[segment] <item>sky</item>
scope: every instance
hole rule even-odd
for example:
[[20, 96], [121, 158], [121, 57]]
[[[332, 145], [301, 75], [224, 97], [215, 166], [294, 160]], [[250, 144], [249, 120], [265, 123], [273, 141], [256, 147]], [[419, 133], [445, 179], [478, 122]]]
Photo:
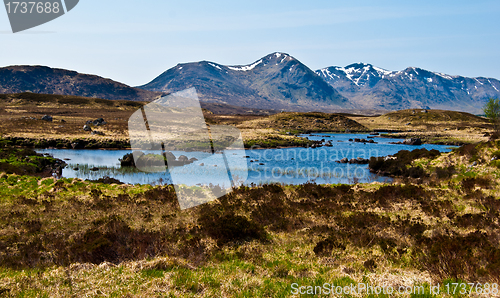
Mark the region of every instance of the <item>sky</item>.
[[401, 70], [411, 66], [448, 74], [475, 77], [481, 76], [500, 79], [500, 1], [425, 0], [413, 1], [358, 0], [342, 1], [323, 0], [301, 1], [288, 0], [212, 1], [185, 0], [181, 1], [81, 0], [74, 9], [53, 21], [20, 33], [12, 34], [6, 11], [0, 8], [0, 67], [12, 65], [42, 65], [98, 75], [134, 86], [145, 84], [176, 64], [206, 60], [225, 65], [244, 65], [249, 64], [272, 52], [284, 52], [293, 56], [314, 70], [330, 66], [344, 66], [358, 62], [369, 63], [388, 70]]

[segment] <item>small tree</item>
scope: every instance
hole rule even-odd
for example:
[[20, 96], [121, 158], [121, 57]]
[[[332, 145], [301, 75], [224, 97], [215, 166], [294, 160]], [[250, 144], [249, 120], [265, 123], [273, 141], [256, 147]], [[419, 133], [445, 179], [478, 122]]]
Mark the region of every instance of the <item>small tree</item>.
[[500, 120], [500, 100], [498, 99], [490, 98], [487, 102], [483, 108], [483, 111], [485, 115], [493, 124], [495, 129], [495, 133], [498, 134], [500, 130], [499, 122]]

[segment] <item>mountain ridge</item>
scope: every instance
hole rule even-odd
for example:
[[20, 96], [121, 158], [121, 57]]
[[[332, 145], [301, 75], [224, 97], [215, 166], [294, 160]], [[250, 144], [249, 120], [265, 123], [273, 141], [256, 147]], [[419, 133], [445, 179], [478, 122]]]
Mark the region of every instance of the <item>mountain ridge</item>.
[[452, 76], [443, 73], [430, 71], [417, 67], [409, 67], [400, 71], [390, 71], [365, 63], [354, 63], [345, 67], [331, 66], [317, 70], [316, 73], [336, 89], [343, 95], [362, 108], [367, 108], [395, 110], [418, 108], [455, 110], [469, 112], [477, 114], [482, 113], [481, 108], [489, 97], [500, 97], [500, 81], [493, 78], [478, 77], [472, 78], [456, 75]]
[[75, 71], [36, 65], [32, 66], [28, 65], [14, 65], [0, 68], [0, 94], [11, 94], [27, 92], [48, 94], [80, 96], [101, 98], [115, 100], [151, 101], [163, 94], [160, 92], [153, 92], [137, 88], [131, 87], [125, 84], [95, 75], [79, 73]]
[[378, 111], [386, 111], [406, 109], [438, 109], [462, 111], [478, 114], [482, 113], [481, 109], [487, 99], [500, 97], [500, 81], [494, 78], [478, 77], [471, 78], [458, 75], [449, 75], [416, 67], [409, 67], [399, 71], [388, 70], [366, 63], [353, 63], [344, 67], [338, 66], [327, 67], [314, 71], [291, 55], [281, 52], [274, 52], [245, 65], [224, 65], [210, 61], [182, 63], [168, 69], [145, 85], [133, 87], [105, 78], [69, 70], [39, 66], [17, 65], [0, 68], [0, 93], [16, 93], [27, 92], [142, 101], [151, 101], [165, 94], [195, 87], [202, 102], [224, 104], [252, 110], [316, 111], [339, 112], [367, 110]]
[[217, 102], [253, 108], [293, 110], [309, 110], [326, 108], [337, 109], [343, 109], [356, 108], [350, 102], [312, 70], [290, 55], [285, 53], [275, 52], [246, 65], [222, 65], [214, 62], [204, 61], [179, 64], [161, 74], [150, 82], [137, 88], [153, 91], [168, 92], [175, 92], [192, 87], [196, 88], [200, 99], [204, 101]]

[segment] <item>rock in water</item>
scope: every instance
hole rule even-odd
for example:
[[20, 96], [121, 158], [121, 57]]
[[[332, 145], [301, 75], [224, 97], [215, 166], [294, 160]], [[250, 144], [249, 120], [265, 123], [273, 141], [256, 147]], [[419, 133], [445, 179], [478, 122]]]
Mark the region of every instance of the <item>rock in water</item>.
[[175, 161], [176, 159], [176, 158], [173, 153], [172, 153], [169, 151], [165, 151], [163, 154], [166, 160], [167, 158], [167, 161]]
[[341, 163], [348, 163], [349, 160], [345, 157], [341, 159], [340, 162]]
[[182, 156], [179, 156], [177, 160], [182, 163], [188, 163], [189, 161], [189, 159], [184, 155], [180, 155]]
[[403, 141], [403, 144], [408, 145], [422, 145], [422, 142], [420, 138], [408, 138]]

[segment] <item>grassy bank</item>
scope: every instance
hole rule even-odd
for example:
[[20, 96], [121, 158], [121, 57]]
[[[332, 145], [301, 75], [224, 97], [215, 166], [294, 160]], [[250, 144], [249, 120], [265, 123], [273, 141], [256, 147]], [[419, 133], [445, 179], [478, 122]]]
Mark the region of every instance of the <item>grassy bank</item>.
[[[0, 136], [10, 141], [13, 145], [40, 148], [71, 148], [88, 149], [109, 148], [120, 149], [130, 147], [128, 131], [128, 120], [133, 113], [147, 103], [128, 101], [116, 101], [84, 97], [24, 93], [20, 94], [0, 95]], [[291, 134], [287, 136], [280, 130], [265, 125], [261, 128], [251, 127], [240, 127], [245, 147], [249, 148], [256, 145], [266, 148], [275, 147], [294, 147], [311, 145], [315, 142]], [[220, 124], [229, 124], [239, 127], [241, 123], [258, 119], [268, 119], [268, 116], [244, 115], [215, 115], [204, 109], [207, 125]], [[90, 129], [99, 134], [93, 134], [89, 131], [84, 131], [83, 127], [90, 120], [94, 120], [103, 118], [107, 124], [97, 126], [89, 124]], [[52, 121], [40, 120], [45, 115], [52, 116]]]
[[486, 119], [468, 113], [442, 110], [433, 110], [411, 109], [392, 112], [379, 116], [371, 116], [369, 117], [352, 115], [348, 117], [375, 131], [396, 131], [387, 135], [388, 137], [401, 138], [420, 138], [424, 143], [435, 144], [460, 145], [475, 143], [482, 141], [487, 141], [489, 134], [493, 132], [493, 127]]

